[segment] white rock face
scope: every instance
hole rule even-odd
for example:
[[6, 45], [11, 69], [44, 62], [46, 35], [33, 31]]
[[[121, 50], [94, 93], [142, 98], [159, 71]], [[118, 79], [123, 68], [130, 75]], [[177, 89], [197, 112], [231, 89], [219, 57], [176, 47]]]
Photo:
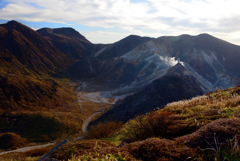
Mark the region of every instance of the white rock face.
[[[180, 63], [185, 67], [184, 75], [194, 76], [198, 81], [203, 91], [207, 93], [216, 89], [216, 87], [224, 88], [228, 88], [234, 86], [233, 80], [226, 72], [224, 68], [224, 64], [226, 61], [225, 57], [220, 58], [218, 54], [214, 51], [197, 48], [192, 48], [187, 50], [183, 50], [183, 52], [174, 51], [173, 43], [174, 41], [170, 38], [165, 38], [163, 39], [156, 39], [148, 41], [134, 48], [120, 57], [114, 57], [115, 61], [121, 60], [123, 59], [126, 64], [129, 63], [133, 64], [137, 66], [136, 72], [134, 74], [134, 80], [129, 84], [122, 84], [115, 88], [99, 93], [92, 93], [86, 94], [83, 98], [85, 97], [91, 99], [91, 97], [99, 101], [107, 102], [107, 98], [122, 98], [129, 94], [133, 93], [138, 89], [143, 87], [147, 85], [153, 81], [162, 77], [167, 73], [169, 69], [175, 66], [176, 64]], [[107, 49], [106, 47], [94, 54], [96, 57]], [[112, 80], [106, 80], [110, 82]], [[104, 63], [101, 65], [104, 66]]]
[[[210, 51], [209, 50], [205, 51], [206, 50], [193, 49], [193, 53], [183, 53], [187, 58], [186, 62], [180, 61], [180, 58], [172, 57], [173, 53], [171, 53], [171, 49], [164, 44], [159, 43], [153, 40], [138, 46], [121, 57], [127, 62], [133, 61], [133, 62], [137, 63], [141, 62], [145, 62], [145, 66], [140, 70], [137, 80], [135, 80], [132, 84], [138, 85], [142, 82], [146, 82], [141, 85], [145, 85], [162, 76], [167, 72], [167, 70], [174, 66], [178, 63], [181, 63], [187, 70], [186, 74], [193, 75], [202, 85], [202, 89], [206, 92], [213, 91], [217, 87], [227, 88], [235, 85], [232, 82], [230, 77], [225, 74], [225, 70], [222, 63], [219, 60], [216, 52]], [[192, 67], [188, 63], [194, 60], [200, 62], [204, 62], [209, 65], [209, 66], [214, 72], [217, 78], [214, 83], [209, 82], [208, 79], [203, 76], [199, 73]], [[210, 75], [211, 78], [214, 79], [214, 77]], [[223, 58], [223, 62], [226, 60]]]

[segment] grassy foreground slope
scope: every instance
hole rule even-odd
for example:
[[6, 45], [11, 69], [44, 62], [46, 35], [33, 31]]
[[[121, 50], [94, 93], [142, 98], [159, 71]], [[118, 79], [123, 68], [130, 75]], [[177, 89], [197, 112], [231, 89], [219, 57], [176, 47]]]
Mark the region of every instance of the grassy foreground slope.
[[[240, 160], [239, 138], [240, 130], [240, 85], [226, 90], [220, 90], [201, 96], [195, 97], [191, 99], [167, 104], [164, 108], [138, 117], [130, 121], [123, 125], [120, 123], [117, 124], [113, 122], [101, 123], [95, 126], [92, 126], [84, 140], [62, 146], [59, 150], [54, 153], [51, 157], [61, 160], [71, 159], [72, 161], [77, 159], [82, 160], [107, 160], [111, 158], [121, 160], [167, 160], [172, 161], [195, 160]], [[120, 143], [122, 145], [117, 147]]]

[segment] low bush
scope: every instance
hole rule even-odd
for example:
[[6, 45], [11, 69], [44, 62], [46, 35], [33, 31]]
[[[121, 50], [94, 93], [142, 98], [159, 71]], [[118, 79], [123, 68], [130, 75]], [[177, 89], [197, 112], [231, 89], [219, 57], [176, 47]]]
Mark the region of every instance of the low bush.
[[189, 115], [177, 115], [172, 113], [168, 111], [163, 111], [159, 110], [159, 111], [152, 112], [149, 114], [145, 116], [140, 116], [129, 122], [126, 128], [125, 137], [125, 142], [132, 142], [140, 140], [144, 140], [151, 137], [159, 137], [169, 139], [171, 139], [195, 132], [197, 130], [201, 127], [213, 121], [218, 119], [228, 117], [225, 115], [221, 115], [218, 110], [209, 110], [201, 112], [197, 112], [193, 114]]
[[127, 149], [129, 153], [135, 157], [136, 158], [141, 159], [145, 161], [176, 161], [193, 160], [198, 156], [195, 149], [193, 149], [181, 144], [177, 144], [173, 141], [165, 139], [154, 138], [150, 138], [144, 141], [136, 142], [125, 145], [122, 149]]
[[[118, 153], [117, 148], [114, 148], [114, 144], [113, 145], [110, 141], [96, 140], [83, 140], [73, 143], [69, 143], [62, 146], [49, 157], [54, 158], [58, 160], [67, 160], [72, 158], [72, 156], [90, 156], [94, 158], [100, 157], [104, 157], [102, 156], [108, 154], [111, 152]], [[114, 149], [114, 151], [111, 151], [112, 148], [112, 150]]]
[[235, 135], [239, 135], [240, 133], [240, 118], [235, 119], [231, 119], [227, 118], [229, 119], [220, 119], [212, 122], [202, 127], [194, 133], [190, 134], [177, 138], [176, 137], [176, 141], [180, 143], [184, 143], [188, 146], [195, 148], [196, 147], [200, 147], [201, 149], [210, 148], [215, 145], [215, 141], [213, 140], [217, 139], [217, 142], [223, 143], [230, 139], [234, 138]]
[[153, 137], [166, 136], [166, 129], [168, 125], [166, 122], [165, 122], [168, 117], [172, 115], [172, 113], [170, 112], [165, 111], [160, 113], [156, 112], [152, 112], [149, 114], [145, 116], [140, 116], [133, 120], [134, 121], [129, 122], [128, 126], [126, 130], [127, 131], [125, 134], [125, 142], [132, 142], [140, 140], [144, 140], [148, 138]]
[[227, 118], [229, 119], [221, 119], [214, 121], [213, 121], [205, 126], [202, 127], [194, 133], [177, 138], [176, 137], [176, 142], [179, 144], [184, 144], [192, 148], [197, 148], [199, 149], [198, 153], [202, 155], [202, 159], [208, 161], [216, 160], [217, 161], [223, 160], [224, 161], [236, 161], [240, 160], [239, 138], [240, 130], [240, 120], [239, 118], [235, 119], [231, 119]]
[[84, 134], [84, 138], [87, 139], [97, 139], [104, 138], [108, 137], [122, 127], [123, 123], [124, 122], [117, 122], [119, 123], [113, 122], [108, 122], [104, 123], [99, 123], [99, 124], [95, 126], [91, 126], [90, 130]]
[[0, 149], [7, 150], [15, 149], [21, 146], [26, 145], [26, 139], [25, 139], [20, 136], [16, 134], [11, 132], [12, 133], [4, 133], [0, 135]]
[[78, 159], [81, 160], [94, 160], [98, 161], [103, 160], [107, 160], [109, 157], [112, 160], [123, 160], [121, 161], [128, 160], [128, 161], [135, 160], [153, 161], [160, 160], [171, 161], [192, 160], [198, 157], [195, 149], [184, 146], [186, 145], [177, 144], [173, 141], [165, 139], [151, 138], [144, 141], [140, 141], [124, 145], [118, 148], [114, 146], [111, 142], [99, 140], [85, 140], [79, 141], [75, 143], [69, 143], [61, 147], [51, 155], [51, 158], [54, 158], [58, 160]]
[[94, 157], [90, 155], [92, 154], [87, 154], [89, 155], [77, 156], [79, 157], [72, 156], [72, 158], [67, 161], [136, 161], [136, 160], [130, 157], [124, 157], [120, 154], [108, 154], [104, 155], [101, 157]]

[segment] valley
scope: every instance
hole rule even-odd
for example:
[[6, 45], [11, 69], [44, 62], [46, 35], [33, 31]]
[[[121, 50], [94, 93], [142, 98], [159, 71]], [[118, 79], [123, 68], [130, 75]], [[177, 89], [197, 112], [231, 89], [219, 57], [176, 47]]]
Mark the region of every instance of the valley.
[[[0, 25], [0, 146], [1, 152], [27, 146], [32, 143], [41, 144], [69, 139], [71, 142], [61, 147], [63, 151], [58, 151], [50, 157], [62, 160], [72, 159], [67, 155], [68, 147], [73, 155], [88, 155], [82, 152], [89, 148], [89, 154], [94, 151], [91, 146], [99, 143], [106, 152], [98, 151], [101, 156], [109, 154], [120, 154], [135, 158], [146, 159], [141, 154], [141, 145], [150, 144], [155, 141], [174, 148], [177, 155], [172, 157], [186, 157], [179, 146], [186, 150], [186, 154], [192, 157], [203, 154], [196, 150], [196, 146], [191, 144], [191, 140], [185, 145], [181, 145], [189, 134], [194, 141], [194, 134], [216, 121], [222, 128], [223, 118], [233, 126], [233, 119], [239, 120], [239, 94], [240, 74], [239, 70], [240, 54], [240, 46], [235, 45], [207, 34], [200, 34], [196, 36], [185, 35], [173, 36], [162, 36], [157, 38], [143, 37], [135, 35], [130, 35], [112, 44], [93, 44], [73, 28], [43, 28], [36, 31], [14, 20]], [[222, 139], [232, 139], [240, 129], [234, 129], [232, 133]], [[50, 149], [44, 147], [42, 152], [36, 156], [40, 156]], [[76, 141], [79, 136], [84, 136], [84, 140]], [[3, 136], [8, 136], [7, 145]], [[137, 147], [135, 152], [131, 147]], [[148, 140], [155, 136], [155, 140]], [[114, 151], [104, 149], [108, 147]], [[217, 132], [222, 131], [215, 127]]]

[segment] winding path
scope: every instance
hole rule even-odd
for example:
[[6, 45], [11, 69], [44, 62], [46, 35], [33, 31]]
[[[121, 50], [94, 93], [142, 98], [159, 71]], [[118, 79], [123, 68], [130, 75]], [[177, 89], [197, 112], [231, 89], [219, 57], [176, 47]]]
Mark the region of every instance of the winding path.
[[82, 130], [84, 132], [82, 133], [87, 132], [87, 127], [92, 120], [92, 118], [98, 114], [102, 113], [98, 111], [99, 112], [96, 112], [89, 117], [89, 118], [85, 120], [82, 126]]
[[44, 148], [48, 146], [54, 145], [54, 143], [50, 143], [46, 144], [33, 146], [30, 146], [22, 148], [21, 148], [14, 150], [13, 150], [2, 152], [0, 154], [1, 155], [14, 152], [26, 152], [32, 150]]

